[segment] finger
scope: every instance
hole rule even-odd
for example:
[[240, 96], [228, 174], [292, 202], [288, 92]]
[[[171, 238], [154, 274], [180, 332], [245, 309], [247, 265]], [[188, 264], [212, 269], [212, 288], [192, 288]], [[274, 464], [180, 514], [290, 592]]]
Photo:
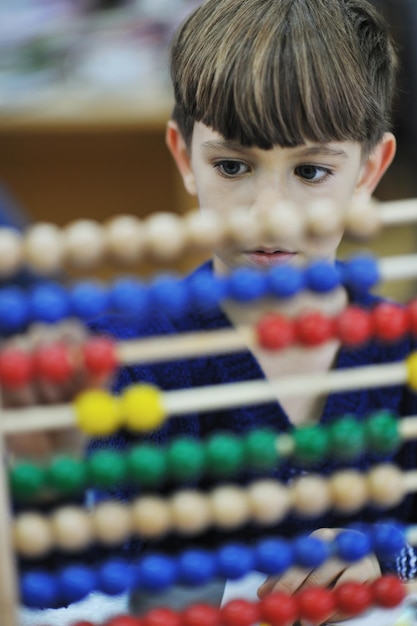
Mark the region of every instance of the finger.
[[270, 593], [279, 591], [288, 595], [292, 595], [300, 588], [311, 573], [311, 570], [295, 566], [289, 569], [286, 573], [279, 577], [270, 577], [258, 588], [257, 593], [259, 598], [261, 599]]

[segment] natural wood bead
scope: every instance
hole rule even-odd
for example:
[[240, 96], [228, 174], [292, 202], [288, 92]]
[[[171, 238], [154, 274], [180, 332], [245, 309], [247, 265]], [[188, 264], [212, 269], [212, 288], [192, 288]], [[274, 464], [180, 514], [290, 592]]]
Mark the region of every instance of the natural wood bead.
[[386, 507], [393, 507], [401, 503], [405, 494], [405, 488], [404, 479], [401, 470], [393, 465], [387, 464], [373, 468], [368, 474], [367, 479], [368, 486], [370, 493], [370, 498], [375, 505]]
[[206, 212], [198, 210], [194, 210], [185, 216], [183, 220], [186, 237], [187, 245], [193, 247], [200, 249], [209, 249], [219, 244], [224, 238], [224, 228], [217, 214], [210, 212]]
[[71, 551], [77, 551], [86, 548], [93, 542], [94, 538], [91, 516], [81, 508], [73, 506], [67, 506], [57, 510], [50, 517], [51, 527], [55, 544], [64, 550]]
[[32, 512], [28, 512], [19, 515], [14, 522], [12, 531], [14, 547], [18, 553], [25, 557], [39, 557], [49, 552], [53, 546], [53, 533], [49, 522], [45, 516]]
[[185, 534], [195, 534], [206, 530], [212, 523], [212, 515], [208, 498], [204, 494], [191, 490], [184, 490], [175, 494], [171, 499], [170, 508], [173, 526], [175, 530]]
[[336, 473], [335, 475], [329, 478], [329, 484], [334, 508], [338, 511], [346, 514], [355, 513], [364, 507], [367, 503], [369, 496], [369, 492], [367, 483], [365, 477], [355, 470], [345, 470]]
[[1, 227], [0, 230], [0, 277], [8, 277], [14, 274], [18, 270], [22, 263], [23, 259], [23, 249], [21, 236], [12, 228]]
[[132, 516], [130, 507], [122, 503], [114, 502], [105, 502], [100, 504], [92, 511], [91, 516], [94, 535], [98, 541], [106, 545], [117, 545], [121, 544], [128, 539], [131, 534], [133, 525], [132, 522]]
[[294, 511], [301, 516], [314, 517], [324, 514], [330, 508], [332, 503], [329, 485], [327, 480], [319, 475], [313, 475], [303, 476], [294, 481], [292, 488], [293, 501]]
[[144, 496], [134, 501], [131, 506], [131, 518], [133, 531], [140, 536], [148, 538], [157, 538], [164, 535], [171, 529], [172, 523], [172, 519], [170, 506], [163, 498], [155, 496]]
[[104, 227], [95, 221], [86, 219], [71, 223], [64, 228], [64, 251], [66, 259], [74, 266], [88, 269], [96, 266], [103, 261], [105, 250], [105, 234]]
[[256, 220], [252, 214], [246, 209], [238, 209], [224, 215], [224, 223], [225, 235], [227, 239], [236, 244], [248, 246], [258, 244], [261, 236], [261, 227], [260, 220]]
[[309, 203], [305, 209], [305, 218], [307, 231], [315, 236], [322, 237], [330, 236], [339, 232], [342, 232], [343, 224], [342, 214], [340, 208], [333, 203], [333, 202], [322, 200]]
[[140, 219], [132, 215], [121, 215], [112, 219], [105, 223], [105, 237], [106, 249], [110, 258], [118, 262], [129, 264], [137, 262], [144, 256], [146, 248], [145, 231], [143, 224]]
[[248, 489], [248, 497], [251, 516], [256, 522], [267, 525], [281, 522], [286, 516], [291, 508], [292, 500], [289, 490], [284, 486], [272, 480], [263, 480], [253, 483]]
[[24, 253], [26, 261], [37, 271], [42, 274], [55, 274], [61, 270], [63, 263], [64, 250], [63, 245], [64, 238], [61, 229], [54, 224], [48, 223], [37, 223], [29, 228], [26, 232], [24, 243]]
[[345, 218], [345, 229], [352, 236], [365, 239], [375, 237], [382, 228], [382, 224], [379, 213], [376, 207], [367, 199], [359, 197], [349, 206]]
[[163, 261], [173, 260], [181, 254], [185, 246], [186, 238], [186, 233], [182, 226], [182, 220], [178, 215], [166, 212], [161, 212], [149, 216], [144, 221], [144, 225], [147, 247], [151, 255], [158, 260]]
[[268, 211], [263, 215], [261, 220], [262, 230], [265, 246], [270, 242], [273, 245], [277, 240], [281, 241], [290, 240], [298, 240], [303, 234], [304, 229], [302, 216], [296, 206], [289, 202], [282, 201], [277, 205], [276, 210]]
[[250, 518], [250, 505], [249, 500], [244, 489], [236, 486], [226, 485], [214, 489], [211, 493], [209, 498], [210, 502], [210, 508], [214, 523], [221, 528], [230, 529], [238, 527], [246, 523]]

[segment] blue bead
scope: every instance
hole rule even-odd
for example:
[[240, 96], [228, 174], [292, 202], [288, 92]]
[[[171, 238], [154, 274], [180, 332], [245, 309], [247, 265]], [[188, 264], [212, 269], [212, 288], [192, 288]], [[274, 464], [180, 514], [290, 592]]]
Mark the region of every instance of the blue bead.
[[216, 276], [212, 273], [206, 272], [204, 273], [192, 274], [188, 281], [189, 293], [190, 299], [192, 306], [204, 310], [209, 310], [218, 306], [221, 301], [225, 298], [227, 289], [227, 282], [224, 278]]
[[42, 571], [32, 572], [28, 572], [22, 575], [20, 581], [20, 592], [22, 604], [30, 608], [44, 609], [56, 607], [58, 599], [58, 584], [54, 576]]
[[333, 290], [340, 285], [341, 281], [340, 274], [336, 266], [331, 263], [323, 261], [315, 261], [306, 268], [304, 275], [307, 288], [316, 293], [327, 293]]
[[267, 287], [270, 294], [278, 298], [289, 298], [294, 296], [304, 289], [305, 285], [304, 276], [300, 269], [289, 265], [273, 267], [267, 274]]
[[291, 544], [285, 540], [279, 539], [265, 539], [257, 544], [254, 552], [255, 556], [255, 569], [256, 569], [268, 575], [278, 575], [288, 570], [294, 563], [294, 552]]
[[117, 314], [128, 315], [134, 317], [144, 317], [148, 314], [150, 302], [149, 289], [141, 282], [134, 278], [125, 277], [116, 280], [110, 289], [109, 294], [109, 306]]
[[153, 280], [150, 286], [150, 297], [152, 305], [157, 309], [168, 311], [173, 315], [179, 317], [184, 315], [187, 311], [190, 300], [189, 292], [186, 281], [183, 281], [174, 276], [165, 274], [161, 274]]
[[267, 277], [265, 273], [249, 268], [242, 267], [235, 270], [228, 276], [227, 285], [227, 296], [240, 302], [250, 302], [261, 298], [266, 295], [268, 286], [267, 281]]
[[238, 579], [246, 575], [250, 570], [254, 569], [255, 560], [253, 550], [242, 544], [229, 544], [219, 549], [216, 554], [217, 565], [219, 574], [227, 578], [234, 579]]
[[53, 323], [70, 317], [70, 310], [69, 297], [67, 291], [59, 284], [50, 282], [38, 285], [31, 290], [29, 297], [29, 302], [33, 317], [36, 320], [47, 323]]
[[342, 275], [345, 286], [357, 292], [367, 292], [377, 284], [380, 280], [380, 275], [377, 263], [373, 257], [369, 255], [359, 255], [347, 261], [342, 267]]
[[60, 595], [64, 603], [70, 603], [79, 601], [85, 598], [92, 592], [98, 589], [98, 581], [96, 573], [89, 567], [81, 565], [71, 565], [62, 569], [57, 575], [57, 579], [59, 587]]
[[194, 586], [203, 585], [213, 579], [217, 574], [217, 567], [216, 556], [205, 550], [192, 549], [186, 551], [178, 558], [179, 578], [180, 581], [188, 585]]
[[293, 543], [294, 557], [296, 562], [300, 567], [313, 568], [320, 567], [329, 557], [332, 551], [328, 543], [316, 537], [310, 536], [304, 536], [296, 539]]
[[178, 566], [174, 559], [163, 555], [153, 554], [154, 555], [144, 557], [139, 565], [137, 569], [138, 573], [140, 587], [148, 591], [157, 592], [167, 589], [175, 583], [178, 577]]
[[370, 536], [373, 550], [378, 557], [384, 559], [389, 559], [397, 556], [405, 546], [406, 543], [403, 531], [397, 526], [393, 524], [387, 524], [375, 524], [373, 528], [370, 531]]
[[127, 591], [135, 586], [136, 580], [136, 574], [134, 566], [122, 559], [112, 559], [99, 567], [97, 571], [98, 581], [98, 589], [104, 594], [112, 596], [118, 595]]
[[28, 298], [25, 292], [21, 289], [17, 287], [5, 287], [0, 292], [0, 333], [6, 335], [23, 330], [31, 320]]
[[334, 541], [336, 554], [339, 558], [348, 563], [357, 561], [369, 555], [372, 551], [372, 547], [370, 539], [367, 534], [352, 530], [345, 530], [337, 535]]
[[71, 310], [76, 317], [86, 320], [102, 315], [107, 311], [109, 304], [109, 297], [107, 289], [103, 286], [96, 282], [82, 281], [72, 287], [69, 295]]

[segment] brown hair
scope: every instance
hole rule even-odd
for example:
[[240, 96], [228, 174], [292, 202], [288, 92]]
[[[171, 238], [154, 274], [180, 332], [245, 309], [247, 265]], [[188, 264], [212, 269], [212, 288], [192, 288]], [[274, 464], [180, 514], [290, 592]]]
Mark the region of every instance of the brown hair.
[[275, 145], [294, 147], [308, 140], [321, 143], [349, 140], [359, 141], [368, 152], [377, 144], [388, 127], [395, 80], [396, 54], [385, 23], [377, 11], [365, 0], [207, 0], [193, 12], [176, 33], [171, 47], [171, 74], [176, 102], [173, 117], [178, 124], [186, 143], [190, 146], [194, 123], [199, 120], [228, 139], [237, 140], [243, 145], [267, 149]]

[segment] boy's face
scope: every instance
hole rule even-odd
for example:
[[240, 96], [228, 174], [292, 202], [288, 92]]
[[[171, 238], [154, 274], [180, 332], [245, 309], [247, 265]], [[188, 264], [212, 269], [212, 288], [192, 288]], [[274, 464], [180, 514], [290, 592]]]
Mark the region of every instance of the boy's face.
[[[364, 161], [360, 144], [353, 142], [333, 142], [325, 145], [310, 143], [294, 148], [283, 148], [276, 146], [269, 150], [252, 147], [248, 148], [226, 140], [218, 133], [198, 121], [194, 127], [191, 148], [185, 163], [179, 164], [187, 190], [197, 195], [201, 210], [224, 215], [237, 209], [250, 213], [255, 220], [261, 220], [264, 213], [271, 210], [279, 212], [283, 202], [294, 203], [294, 211], [301, 211], [314, 201], [330, 202], [340, 209], [347, 206], [357, 191], [369, 196], [381, 174], [373, 164], [371, 157]], [[275, 237], [273, 241], [262, 236], [254, 245], [237, 247], [232, 245], [221, 245], [214, 250], [215, 268], [222, 273], [241, 266], [260, 268], [283, 264], [303, 264], [317, 258], [333, 260], [343, 232], [340, 231], [321, 239], [296, 234], [290, 238]], [[384, 172], [395, 152], [395, 141], [392, 137], [391, 153], [388, 149], [384, 165]], [[178, 164], [178, 159], [170, 146]]]

